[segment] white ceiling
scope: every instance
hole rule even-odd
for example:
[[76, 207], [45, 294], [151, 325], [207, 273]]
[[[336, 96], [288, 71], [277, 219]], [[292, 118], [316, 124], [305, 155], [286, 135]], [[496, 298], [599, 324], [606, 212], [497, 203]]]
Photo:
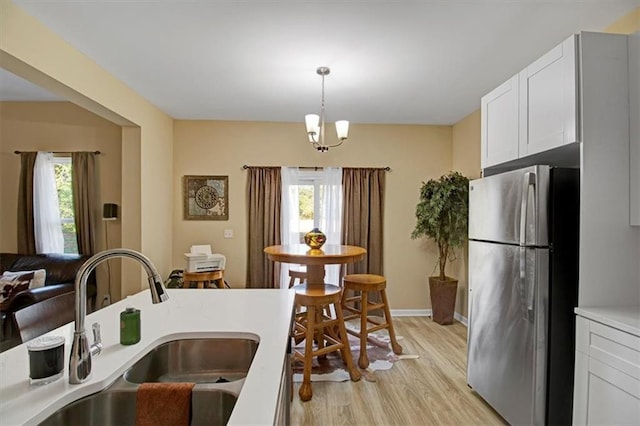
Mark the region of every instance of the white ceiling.
[[[640, 0], [306, 0], [91, 0], [14, 0], [17, 4], [173, 118], [268, 121], [302, 121], [305, 113], [319, 112], [321, 79], [314, 70], [324, 64], [332, 69], [326, 80], [327, 120], [345, 119], [358, 123], [453, 124], [479, 107], [480, 97], [571, 34], [581, 30], [600, 30], [640, 4]], [[13, 88], [1, 79], [0, 97]]]
[[48, 91], [1, 68], [0, 69], [0, 101], [57, 101], [64, 100]]

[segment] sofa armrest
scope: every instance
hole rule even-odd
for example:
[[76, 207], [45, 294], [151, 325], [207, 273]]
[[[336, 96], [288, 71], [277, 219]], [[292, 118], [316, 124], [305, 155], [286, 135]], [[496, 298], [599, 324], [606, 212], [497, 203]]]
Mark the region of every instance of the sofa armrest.
[[56, 284], [27, 290], [20, 292], [13, 297], [5, 310], [5, 312], [11, 313], [38, 302], [58, 295], [74, 291], [74, 285], [70, 284]]
[[33, 270], [42, 269], [46, 269], [46, 277], [45, 286], [48, 286], [63, 283], [74, 283], [77, 273], [86, 260], [91, 256], [74, 254], [51, 253], [47, 254], [20, 255], [11, 266], [11, 271]]

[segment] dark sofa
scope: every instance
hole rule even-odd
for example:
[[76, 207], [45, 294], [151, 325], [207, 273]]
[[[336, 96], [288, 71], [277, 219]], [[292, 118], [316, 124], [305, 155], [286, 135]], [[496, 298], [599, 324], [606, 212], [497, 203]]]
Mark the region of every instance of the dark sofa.
[[[46, 270], [45, 283], [43, 287], [23, 291], [14, 295], [8, 302], [0, 314], [2, 318], [2, 340], [0, 348], [4, 350], [21, 343], [13, 318], [13, 313], [25, 307], [41, 301], [61, 294], [75, 291], [74, 285], [76, 276], [81, 266], [91, 256], [72, 254], [42, 254], [28, 255], [12, 253], [0, 253], [0, 274], [6, 271], [21, 271], [42, 269]], [[97, 289], [94, 271], [87, 280], [87, 311], [92, 312], [95, 308]]]

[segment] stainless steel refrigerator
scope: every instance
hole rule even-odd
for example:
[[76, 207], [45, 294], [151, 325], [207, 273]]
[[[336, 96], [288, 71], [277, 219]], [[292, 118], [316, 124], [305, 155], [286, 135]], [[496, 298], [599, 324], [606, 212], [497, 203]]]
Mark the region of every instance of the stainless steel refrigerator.
[[471, 181], [469, 196], [469, 313], [467, 383], [507, 421], [514, 425], [571, 424], [574, 362], [574, 308], [577, 304], [579, 207], [579, 171], [575, 169], [552, 168], [548, 166], [533, 166]]

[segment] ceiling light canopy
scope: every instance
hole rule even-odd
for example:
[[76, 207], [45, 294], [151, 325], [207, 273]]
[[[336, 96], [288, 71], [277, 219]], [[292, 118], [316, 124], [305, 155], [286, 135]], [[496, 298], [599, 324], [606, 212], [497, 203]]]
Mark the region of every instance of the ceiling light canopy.
[[334, 144], [327, 144], [325, 141], [325, 111], [324, 84], [325, 76], [330, 73], [330, 68], [322, 66], [317, 68], [316, 73], [322, 77], [322, 94], [320, 115], [314, 114], [308, 114], [304, 117], [309, 141], [315, 149], [321, 152], [325, 152], [330, 148], [339, 146], [348, 138], [349, 122], [345, 120], [336, 121], [335, 123], [338, 142]]

